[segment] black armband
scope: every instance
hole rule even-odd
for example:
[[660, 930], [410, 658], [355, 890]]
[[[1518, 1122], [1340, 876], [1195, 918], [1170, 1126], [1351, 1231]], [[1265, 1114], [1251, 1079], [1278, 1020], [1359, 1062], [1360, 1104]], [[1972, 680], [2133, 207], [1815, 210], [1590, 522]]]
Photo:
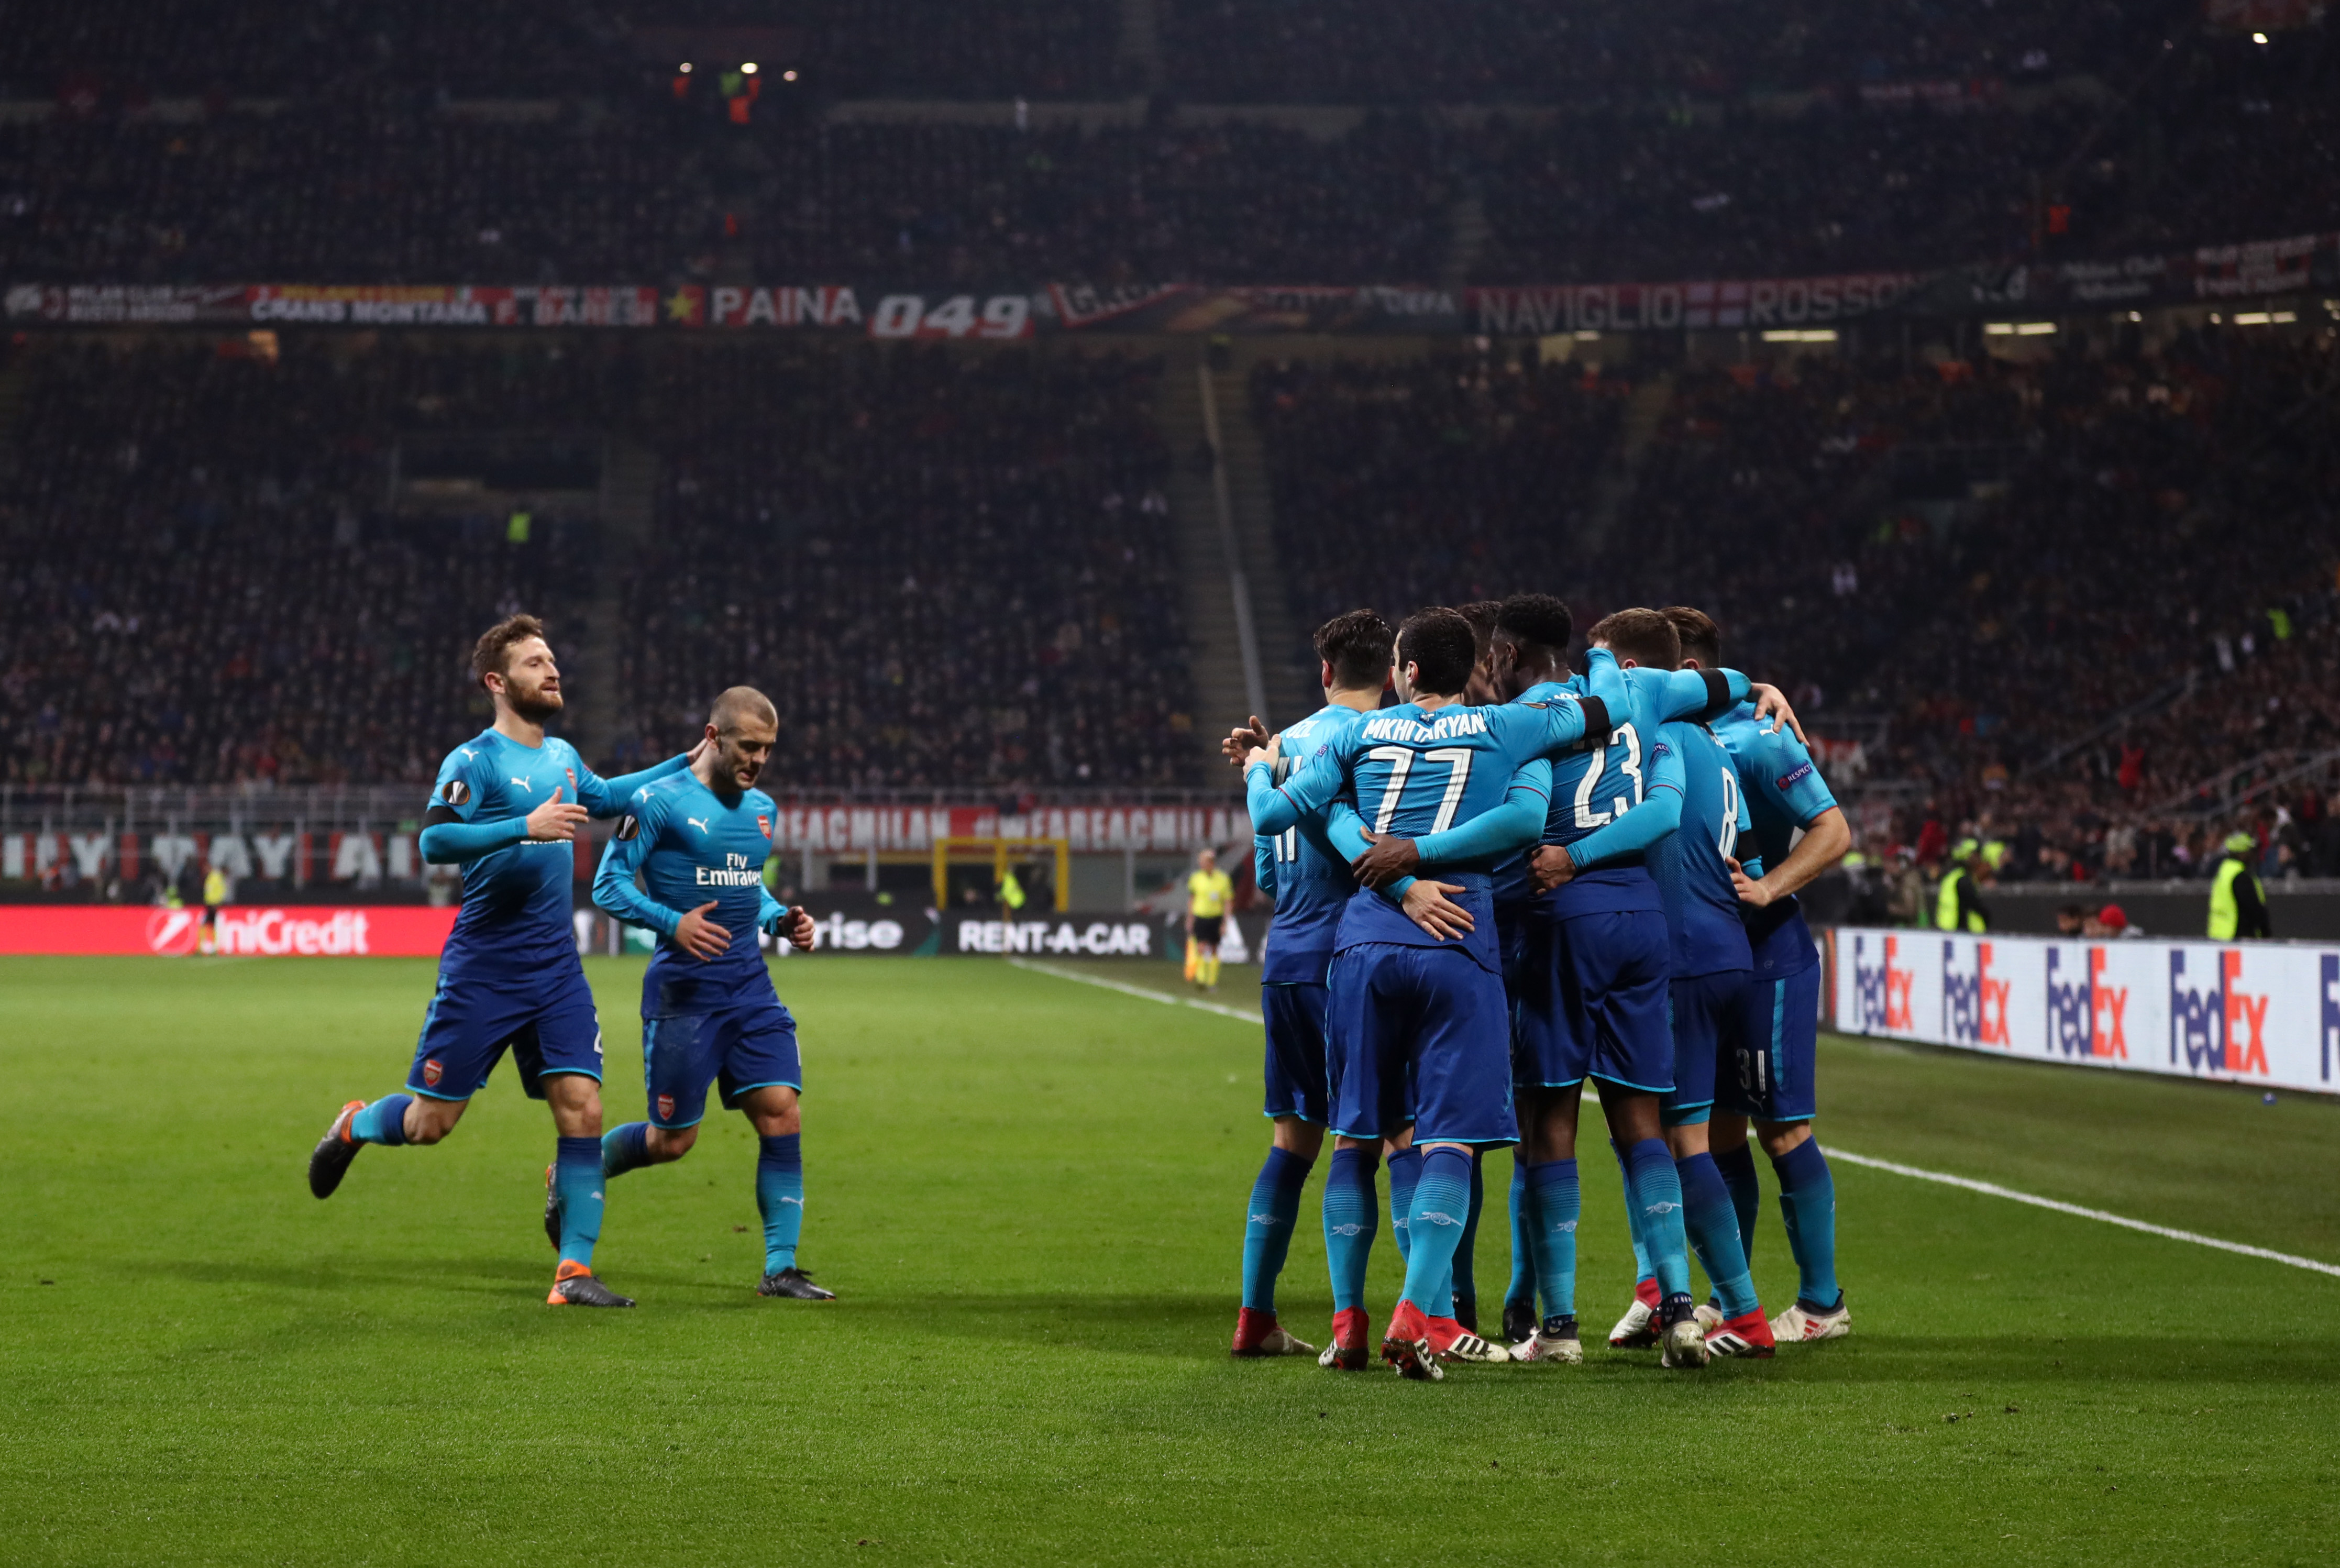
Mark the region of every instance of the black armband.
[[1700, 717], [1703, 720], [1710, 720], [1726, 714], [1735, 706], [1730, 695], [1730, 683], [1721, 671], [1701, 669], [1699, 673], [1706, 686], [1709, 696], [1708, 706]]
[[1614, 728], [1604, 700], [1598, 696], [1585, 696], [1580, 700], [1580, 707], [1584, 716], [1584, 739], [1589, 743], [1605, 745]]
[[422, 825], [428, 827], [461, 822], [461, 819], [452, 808], [442, 804], [436, 804], [427, 809]]

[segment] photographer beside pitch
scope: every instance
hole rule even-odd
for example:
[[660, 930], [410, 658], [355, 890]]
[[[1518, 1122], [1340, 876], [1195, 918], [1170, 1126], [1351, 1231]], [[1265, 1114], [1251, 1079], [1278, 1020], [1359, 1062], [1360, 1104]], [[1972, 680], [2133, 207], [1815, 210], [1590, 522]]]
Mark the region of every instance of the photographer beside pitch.
[[[775, 810], [770, 797], [753, 788], [778, 739], [778, 715], [769, 700], [754, 688], [734, 687], [719, 695], [690, 767], [637, 790], [601, 862], [592, 890], [596, 905], [613, 916], [660, 932], [658, 948], [644, 976], [641, 1003], [644, 1067], [649, 1119], [616, 1127], [601, 1142], [600, 1171], [609, 1179], [642, 1166], [679, 1160], [695, 1145], [710, 1084], [720, 1081], [722, 1103], [745, 1113], [759, 1139], [756, 1191], [768, 1252], [758, 1295], [810, 1300], [834, 1299], [796, 1265], [804, 1202], [799, 1102], [802, 1077], [794, 1021], [777, 996], [755, 933], [759, 929], [804, 951], [815, 941], [811, 914], [777, 903], [762, 885], [761, 869], [770, 852]], [[548, 1201], [548, 1231], [558, 1210]]]

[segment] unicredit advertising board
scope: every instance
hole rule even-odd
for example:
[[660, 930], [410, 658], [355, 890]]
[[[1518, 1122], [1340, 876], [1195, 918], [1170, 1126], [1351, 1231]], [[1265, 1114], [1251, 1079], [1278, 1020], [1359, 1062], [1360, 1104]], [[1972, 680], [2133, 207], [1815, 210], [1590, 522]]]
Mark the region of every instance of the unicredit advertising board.
[[1839, 928], [1831, 932], [1834, 1027], [1839, 1030], [2038, 1059], [2329, 1093], [2340, 1092], [2340, 946], [2136, 939], [2098, 941]]
[[[215, 950], [228, 956], [342, 957], [382, 956], [436, 957], [441, 949], [458, 912], [454, 908], [390, 906], [336, 908], [327, 906], [230, 907], [221, 909]], [[0, 955], [192, 955], [199, 949], [202, 913], [199, 909], [110, 906], [0, 906]]]

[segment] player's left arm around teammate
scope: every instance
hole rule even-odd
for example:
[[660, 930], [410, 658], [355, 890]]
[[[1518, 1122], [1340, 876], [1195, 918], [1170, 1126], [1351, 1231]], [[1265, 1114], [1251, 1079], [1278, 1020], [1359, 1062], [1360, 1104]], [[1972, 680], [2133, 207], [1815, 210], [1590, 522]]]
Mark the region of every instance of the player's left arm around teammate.
[[641, 788], [689, 766], [709, 742], [704, 737], [692, 750], [670, 758], [639, 771], [605, 779], [596, 774], [579, 757], [578, 799], [593, 818], [618, 816]]

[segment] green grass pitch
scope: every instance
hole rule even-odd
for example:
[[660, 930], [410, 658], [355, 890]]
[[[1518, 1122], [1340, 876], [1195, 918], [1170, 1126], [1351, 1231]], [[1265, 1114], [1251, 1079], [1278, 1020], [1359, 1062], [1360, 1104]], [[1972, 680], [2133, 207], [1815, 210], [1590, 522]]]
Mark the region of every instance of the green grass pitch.
[[[750, 1134], [723, 1116], [687, 1161], [614, 1183], [599, 1264], [638, 1312], [550, 1311], [540, 1206], [551, 1127], [504, 1069], [445, 1146], [364, 1152], [332, 1202], [307, 1196], [304, 1156], [339, 1104], [401, 1083], [432, 966], [395, 960], [0, 959], [0, 1555], [11, 1563], [1696, 1563], [2329, 1562], [2340, 1535], [2340, 1280], [1839, 1163], [1840, 1261], [1858, 1324], [1854, 1338], [1687, 1375], [1596, 1346], [1582, 1368], [1461, 1367], [1442, 1385], [1227, 1358], [1245, 1194], [1264, 1149], [1257, 1027], [987, 961], [838, 958], [778, 965], [808, 1061], [806, 1264], [844, 1297], [824, 1306], [759, 1301]], [[1823, 1141], [2247, 1243], [2340, 1261], [2340, 1105], [1834, 1041], [1823, 1045]], [[1624, 1304], [1631, 1268], [1612, 1162], [1588, 1157], [1580, 1305], [1596, 1335]], [[636, 959], [598, 960], [612, 1120], [640, 1116]], [[1282, 1299], [1286, 1322], [1314, 1339], [1330, 1314], [1312, 1180]], [[1785, 1305], [1793, 1282], [1769, 1172], [1755, 1267], [1768, 1308]], [[1506, 1268], [1499, 1155], [1478, 1269], [1491, 1304]], [[1371, 1300], [1386, 1311], [1398, 1269], [1384, 1230]], [[1165, 968], [1098, 965], [1096, 972], [1177, 990]]]

